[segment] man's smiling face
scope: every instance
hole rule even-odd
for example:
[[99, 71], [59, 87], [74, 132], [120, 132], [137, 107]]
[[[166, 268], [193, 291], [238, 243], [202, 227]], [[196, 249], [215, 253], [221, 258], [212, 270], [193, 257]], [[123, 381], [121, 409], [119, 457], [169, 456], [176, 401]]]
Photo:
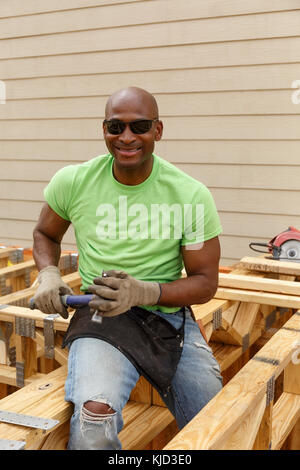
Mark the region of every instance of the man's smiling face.
[[[115, 135], [110, 133], [105, 123], [103, 125], [104, 138], [108, 149], [115, 159], [115, 163], [119, 169], [136, 169], [142, 166], [151, 158], [154, 150], [155, 142], [161, 139], [162, 133], [162, 125], [161, 121], [154, 121], [149, 131], [143, 134], [135, 134], [127, 124], [122, 134]], [[117, 120], [127, 122], [143, 119], [150, 120], [154, 120], [158, 118], [158, 110], [152, 96], [143, 90], [131, 88], [120, 91], [110, 97], [106, 107], [105, 120]]]

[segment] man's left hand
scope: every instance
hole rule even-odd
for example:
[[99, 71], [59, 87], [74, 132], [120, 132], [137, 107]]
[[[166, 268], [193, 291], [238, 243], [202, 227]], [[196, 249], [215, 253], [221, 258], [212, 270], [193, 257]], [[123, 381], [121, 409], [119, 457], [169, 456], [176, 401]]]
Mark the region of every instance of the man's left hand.
[[116, 316], [125, 312], [134, 306], [141, 305], [156, 305], [159, 299], [161, 292], [159, 282], [147, 282], [138, 280], [122, 271], [111, 270], [105, 272], [105, 277], [95, 277], [94, 284], [88, 287], [88, 291], [94, 294], [92, 299], [89, 303], [90, 309], [98, 311], [100, 315], [108, 317]]

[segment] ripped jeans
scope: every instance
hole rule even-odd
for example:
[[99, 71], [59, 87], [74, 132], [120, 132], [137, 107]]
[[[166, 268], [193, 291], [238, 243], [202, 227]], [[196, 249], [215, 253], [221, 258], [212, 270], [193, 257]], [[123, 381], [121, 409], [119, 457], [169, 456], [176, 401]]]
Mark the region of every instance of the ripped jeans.
[[[69, 354], [68, 376], [65, 386], [65, 399], [74, 404], [74, 412], [71, 419], [68, 449], [73, 450], [116, 450], [122, 448], [118, 435], [123, 426], [122, 410], [129, 398], [131, 392], [139, 378], [140, 374], [129, 360], [116, 348], [104, 341], [94, 338], [78, 338], [71, 343]], [[201, 333], [198, 326], [192, 318], [190, 312], [186, 308], [185, 334], [182, 355], [172, 382], [172, 390], [173, 398], [172, 403], [165, 403], [175, 417], [179, 428], [183, 427], [195, 416], [222, 387], [222, 379], [219, 366]], [[106, 404], [112, 409], [111, 414], [94, 414], [83, 406], [89, 401], [94, 401]], [[181, 326], [183, 320], [181, 311], [170, 314], [165, 314], [156, 310], [156, 313], [167, 320], [177, 329]]]

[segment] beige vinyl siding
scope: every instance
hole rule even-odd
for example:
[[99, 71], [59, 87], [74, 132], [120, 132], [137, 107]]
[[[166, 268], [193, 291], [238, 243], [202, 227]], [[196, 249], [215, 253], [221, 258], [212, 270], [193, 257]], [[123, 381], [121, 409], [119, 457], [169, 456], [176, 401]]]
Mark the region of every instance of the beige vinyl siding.
[[[191, 0], [184, 2], [177, 0], [54, 0], [47, 2], [40, 0], [1, 0], [0, 7], [0, 79], [6, 83], [7, 103], [0, 106], [0, 244], [32, 246], [32, 231], [43, 202], [43, 189], [53, 174], [61, 167], [86, 160], [106, 152], [101, 130], [105, 102], [110, 94], [121, 87], [133, 85], [145, 88], [154, 94], [157, 99], [164, 124], [164, 139], [157, 144], [155, 152], [207, 185], [213, 193], [224, 230], [221, 239], [223, 265], [232, 264], [243, 256], [252, 254], [248, 247], [250, 241], [267, 241], [290, 225], [300, 228], [300, 106], [292, 103], [292, 82], [300, 78], [300, 0]], [[74, 235], [71, 228], [63, 241], [66, 248], [74, 247]]]

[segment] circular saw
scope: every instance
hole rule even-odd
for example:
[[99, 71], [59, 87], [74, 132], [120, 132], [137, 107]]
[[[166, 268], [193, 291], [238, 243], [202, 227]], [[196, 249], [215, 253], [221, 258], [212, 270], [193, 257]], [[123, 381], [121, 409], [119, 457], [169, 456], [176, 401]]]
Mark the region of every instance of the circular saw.
[[[259, 243], [253, 242], [248, 245], [253, 250], [257, 252], [264, 253], [269, 253], [273, 256], [267, 258], [271, 259], [296, 262], [300, 262], [300, 231], [294, 227], [290, 226], [287, 230], [282, 232], [276, 236], [271, 239], [268, 243]], [[256, 248], [257, 247], [265, 247], [269, 250], [265, 251]]]

